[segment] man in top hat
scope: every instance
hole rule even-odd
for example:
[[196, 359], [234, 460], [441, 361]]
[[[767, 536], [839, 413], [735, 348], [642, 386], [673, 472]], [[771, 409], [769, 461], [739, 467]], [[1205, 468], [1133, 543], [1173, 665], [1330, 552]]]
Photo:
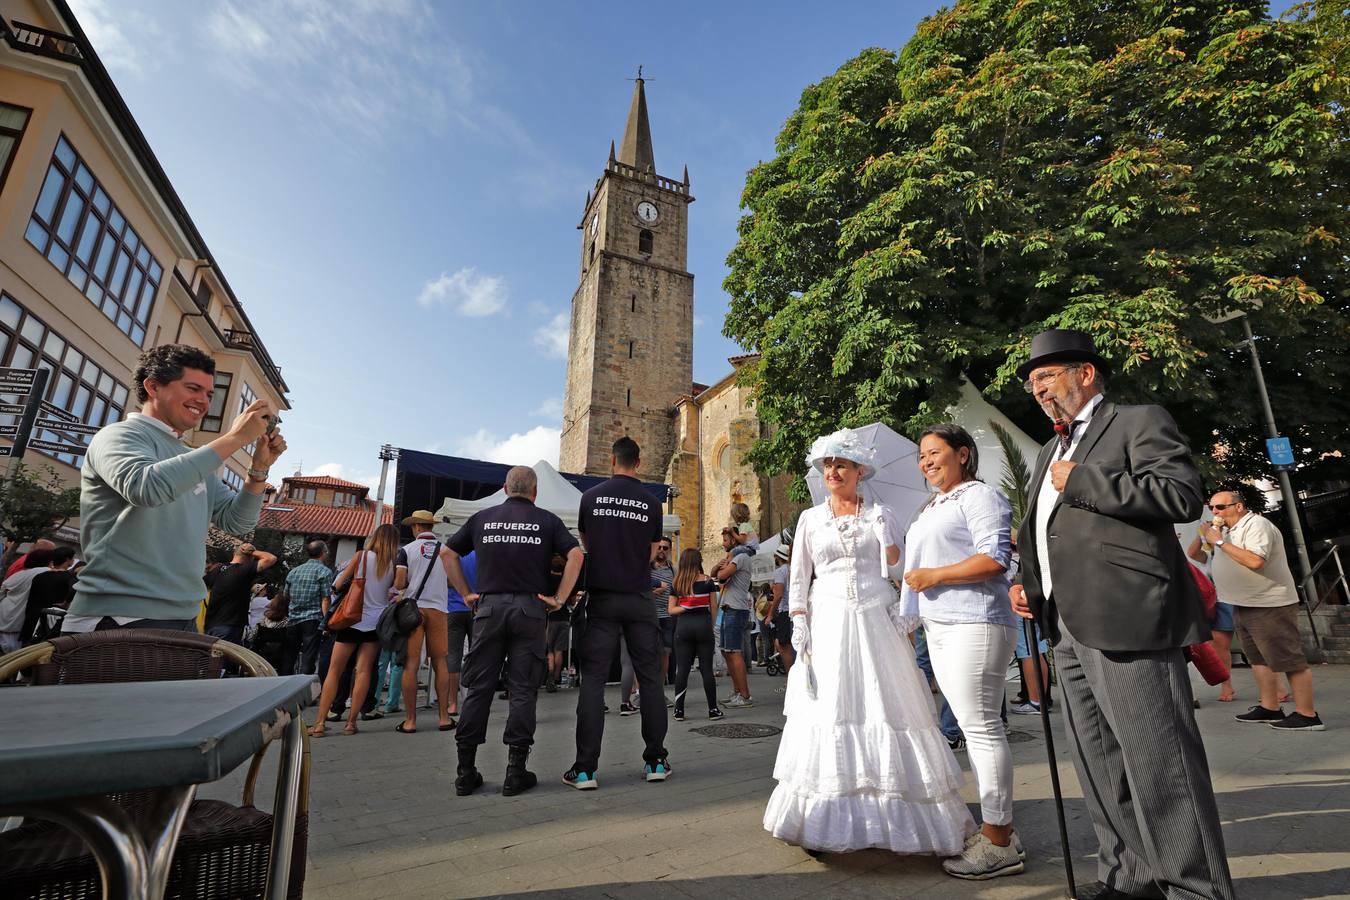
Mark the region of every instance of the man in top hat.
[[1202, 482], [1175, 422], [1161, 406], [1118, 406], [1105, 398], [1106, 365], [1087, 334], [1071, 330], [1051, 330], [1038, 335], [1018, 373], [1057, 432], [1039, 453], [1030, 487], [1032, 499], [1019, 535], [1022, 568], [1010, 595], [1015, 611], [1038, 622], [1053, 645], [1065, 698], [1065, 723], [1081, 785], [1099, 842], [1098, 885], [1079, 897], [1233, 898], [1234, 894], [1204, 749], [1193, 715], [1193, 700], [1182, 647], [1210, 639], [1201, 603], [1173, 524], [1197, 519], [1203, 507]]

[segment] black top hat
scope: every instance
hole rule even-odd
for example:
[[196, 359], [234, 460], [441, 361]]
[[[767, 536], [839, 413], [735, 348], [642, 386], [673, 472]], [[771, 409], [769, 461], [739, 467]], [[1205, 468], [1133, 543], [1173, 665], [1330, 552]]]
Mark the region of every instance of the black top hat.
[[1091, 363], [1101, 371], [1109, 369], [1107, 363], [1097, 352], [1091, 337], [1085, 332], [1068, 329], [1050, 329], [1033, 338], [1029, 359], [1017, 368], [1018, 377], [1025, 380], [1035, 368], [1051, 363], [1080, 361]]

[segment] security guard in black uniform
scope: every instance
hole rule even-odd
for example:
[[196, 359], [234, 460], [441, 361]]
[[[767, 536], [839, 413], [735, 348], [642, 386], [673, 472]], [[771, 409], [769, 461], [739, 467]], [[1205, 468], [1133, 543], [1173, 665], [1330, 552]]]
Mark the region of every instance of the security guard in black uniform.
[[[510, 749], [502, 793], [511, 797], [536, 785], [537, 777], [525, 769], [536, 726], [536, 699], [545, 664], [546, 619], [549, 611], [558, 609], [572, 590], [583, 560], [583, 551], [557, 515], [534, 506], [538, 478], [531, 468], [517, 466], [509, 471], [505, 482], [506, 502], [474, 514], [446, 544], [451, 552], [451, 581], [473, 611], [471, 642], [462, 677], [465, 693], [457, 733], [458, 755], [456, 794], [468, 795], [484, 783], [475, 765], [477, 747], [486, 741], [486, 725], [504, 657], [511, 700], [503, 739]], [[458, 558], [476, 551], [478, 593], [469, 592]], [[566, 565], [556, 595], [548, 593], [550, 560], [555, 553], [566, 554]]]
[[586, 545], [586, 624], [578, 649], [582, 681], [579, 693], [575, 764], [563, 777], [564, 782], [578, 789], [596, 789], [596, 777], [604, 726], [604, 687], [621, 633], [626, 643], [640, 689], [641, 729], [644, 741], [645, 780], [664, 781], [671, 771], [664, 743], [668, 725], [661, 667], [662, 639], [651, 595], [650, 564], [663, 537], [661, 503], [634, 477], [641, 461], [638, 443], [626, 436], [613, 443], [613, 477], [582, 494], [578, 526]]

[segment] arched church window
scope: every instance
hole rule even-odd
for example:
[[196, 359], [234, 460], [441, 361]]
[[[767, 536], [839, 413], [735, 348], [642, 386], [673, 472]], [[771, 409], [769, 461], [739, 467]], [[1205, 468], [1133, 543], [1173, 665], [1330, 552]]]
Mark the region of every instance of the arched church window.
[[721, 472], [730, 474], [732, 466], [732, 459], [731, 450], [729, 444], [724, 444], [719, 453], [718, 458], [718, 467]]
[[639, 233], [639, 252], [645, 254], [650, 255], [653, 251], [653, 235], [651, 231], [644, 229]]
[[594, 264], [595, 250], [595, 245], [593, 242], [590, 246], [589, 251], [588, 266]]

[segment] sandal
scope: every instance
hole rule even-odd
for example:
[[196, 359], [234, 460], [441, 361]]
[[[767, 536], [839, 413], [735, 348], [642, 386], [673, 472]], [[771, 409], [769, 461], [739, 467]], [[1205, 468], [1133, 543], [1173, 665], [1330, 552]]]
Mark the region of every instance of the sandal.
[[357, 734], [359, 730], [356, 722], [352, 721], [353, 722], [348, 722], [342, 731], [343, 734], [348, 736]]
[[311, 738], [322, 738], [326, 736], [326, 727], [321, 721], [312, 726], [306, 731]]
[[438, 725], [438, 731], [444, 732], [454, 730], [457, 726], [457, 722], [453, 719], [448, 723]]
[[396, 732], [407, 734], [416, 733], [417, 729], [415, 728], [409, 728], [405, 727], [405, 723], [401, 722], [395, 727]]

